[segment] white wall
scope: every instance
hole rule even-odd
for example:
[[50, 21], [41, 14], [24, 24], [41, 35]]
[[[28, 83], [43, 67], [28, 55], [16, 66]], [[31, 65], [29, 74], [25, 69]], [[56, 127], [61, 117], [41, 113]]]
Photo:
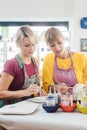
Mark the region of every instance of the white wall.
[[64, 17], [71, 16], [72, 14], [73, 7], [72, 9], [73, 2], [72, 1], [74, 0], [13, 0], [15, 1], [11, 0], [0, 0], [0, 17], [12, 17], [10, 18], [15, 17], [15, 18], [18, 17], [27, 17], [25, 18], [34, 17]]
[[[80, 26], [80, 19], [83, 17], [87, 17], [87, 0], [74, 0], [73, 16], [73, 29], [74, 43], [73, 42], [75, 50], [78, 50], [79, 52], [80, 44], [80, 39], [83, 38], [87, 38], [87, 29], [82, 29]], [[85, 53], [87, 54], [87, 52], [82, 52]]]
[[87, 0], [13, 0], [0, 0], [0, 21], [6, 20], [4, 21], [12, 20], [10, 21], [15, 20], [15, 21], [20, 20], [24, 21], [31, 20], [36, 20], [34, 21], [41, 20], [51, 20], [55, 21], [54, 20], [58, 21], [63, 20], [70, 20], [70, 30], [74, 32], [73, 33], [71, 41], [72, 46], [74, 49], [79, 51], [80, 47], [80, 38], [86, 38], [87, 36], [87, 29], [84, 29], [86, 30], [80, 28], [80, 19], [85, 16], [87, 16]]

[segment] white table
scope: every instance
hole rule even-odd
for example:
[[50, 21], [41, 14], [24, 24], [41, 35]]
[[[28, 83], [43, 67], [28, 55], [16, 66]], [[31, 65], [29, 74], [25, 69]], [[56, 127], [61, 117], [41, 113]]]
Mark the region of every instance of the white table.
[[59, 110], [55, 113], [50, 113], [44, 112], [46, 111], [42, 108], [41, 104], [40, 106], [34, 113], [27, 115], [0, 115], [0, 125], [7, 129], [8, 130], [49, 130], [47, 129], [52, 130], [87, 130], [87, 115], [85, 114], [80, 113], [78, 112], [66, 113]]

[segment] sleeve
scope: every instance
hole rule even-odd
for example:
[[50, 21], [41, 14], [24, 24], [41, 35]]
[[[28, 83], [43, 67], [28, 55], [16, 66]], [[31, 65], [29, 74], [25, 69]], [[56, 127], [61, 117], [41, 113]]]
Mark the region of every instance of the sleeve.
[[83, 64], [84, 62], [83, 67], [83, 76], [82, 74], [83, 78], [83, 82], [84, 84], [87, 80], [87, 56], [85, 54], [83, 58]]
[[53, 77], [53, 72], [54, 62], [54, 58], [49, 55], [47, 55], [44, 59], [43, 67], [42, 72], [42, 78], [43, 88], [48, 94], [48, 85], [53, 84], [54, 84]]
[[9, 74], [14, 77], [16, 73], [16, 62], [12, 60], [10, 60], [6, 61], [6, 63], [4, 65], [3, 72], [5, 72]]

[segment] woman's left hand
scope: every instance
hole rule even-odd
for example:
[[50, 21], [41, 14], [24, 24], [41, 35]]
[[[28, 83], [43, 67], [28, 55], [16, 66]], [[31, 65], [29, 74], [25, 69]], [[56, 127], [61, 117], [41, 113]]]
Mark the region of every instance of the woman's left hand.
[[41, 89], [38, 94], [40, 96], [47, 96], [47, 93], [42, 89]]
[[60, 90], [61, 94], [66, 93], [68, 89], [68, 88], [65, 83], [61, 83], [59, 87], [60, 87]]

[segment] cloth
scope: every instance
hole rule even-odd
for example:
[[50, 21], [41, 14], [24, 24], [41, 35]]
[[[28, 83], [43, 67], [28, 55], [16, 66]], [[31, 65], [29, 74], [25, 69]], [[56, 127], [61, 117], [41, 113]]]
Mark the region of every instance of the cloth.
[[17, 58], [13, 58], [13, 59], [6, 61], [6, 63], [5, 63], [3, 72], [5, 72], [9, 74], [14, 77], [15, 77], [13, 81], [9, 87], [9, 90], [13, 91], [18, 90], [20, 90], [24, 83], [24, 73], [23, 69], [22, 69], [18, 67], [18, 63], [16, 59]]
[[[24, 65], [20, 57], [18, 56], [20, 55], [16, 55], [16, 58], [18, 62], [18, 66], [21, 68], [23, 68], [25, 80], [24, 81], [24, 86], [23, 84], [22, 89], [26, 89], [27, 88], [32, 84], [38, 84], [39, 85], [40, 84], [39, 75], [39, 70], [35, 60], [33, 57], [31, 59], [32, 63], [34, 66], [34, 68], [31, 68], [34, 70], [34, 74], [33, 72], [31, 76], [29, 73], [29, 69], [28, 68], [26, 69], [25, 63]], [[30, 72], [32, 72], [31, 70]]]
[[[54, 113], [47, 113], [42, 107], [42, 105], [40, 105], [36, 111], [34, 113], [26, 115], [14, 115], [16, 116], [12, 115], [6, 115], [0, 114], [0, 125], [4, 127], [5, 128], [7, 129], [5, 130], [49, 130], [47, 129], [54, 130], [87, 130], [87, 115], [85, 114], [83, 114], [77, 111], [68, 113], [69, 112], [63, 112], [60, 108]], [[24, 102], [23, 103], [24, 105]], [[29, 105], [29, 102], [28, 103]]]
[[[32, 63], [28, 65], [26, 65], [24, 64], [19, 56], [20, 55], [16, 55], [16, 57], [6, 62], [5, 66], [4, 64], [4, 70], [2, 71], [6, 72], [14, 77], [14, 79], [10, 86], [9, 85], [9, 90], [13, 91], [20, 90], [28, 88], [31, 84], [38, 84], [39, 86], [39, 71], [38, 66], [35, 59], [33, 57], [31, 58], [32, 60], [31, 59]], [[30, 98], [28, 97], [24, 97], [20, 99], [4, 99], [4, 103], [5, 105], [8, 104], [17, 102], [23, 100], [27, 98]], [[29, 96], [32, 97], [33, 97], [33, 95]], [[28, 71], [31, 70], [30, 72]]]
[[76, 78], [76, 74], [75, 74], [73, 65], [72, 56], [70, 55], [70, 51], [69, 53], [71, 64], [71, 65], [68, 69], [64, 70], [60, 68], [59, 67], [56, 61], [57, 57], [55, 57], [54, 62], [54, 70], [53, 75], [54, 83], [57, 84], [61, 83], [65, 83], [67, 86], [72, 87], [72, 88], [70, 88], [69, 87], [68, 92], [72, 93], [73, 88], [72, 90], [73, 86], [78, 83]]
[[[86, 80], [87, 82], [87, 56], [83, 54], [76, 52], [74, 52], [74, 54], [72, 56], [73, 65], [76, 76], [77, 82], [79, 83], [83, 83], [81, 84], [85, 83]], [[43, 87], [48, 94], [48, 85], [53, 84], [55, 83], [53, 79], [54, 64], [54, 60], [55, 56], [53, 53], [49, 53], [49, 55], [48, 53], [44, 59], [43, 68], [42, 79], [43, 83]], [[57, 63], [59, 67], [60, 68], [64, 70], [68, 69], [69, 67], [70, 69], [71, 63], [70, 58], [64, 59], [57, 58]]]
[[[18, 90], [20, 90], [23, 85], [24, 85], [25, 77], [24, 71], [22, 67], [21, 69], [18, 65], [18, 63], [16, 59], [17, 58], [13, 58], [13, 59], [7, 61], [4, 66], [4, 70], [2, 71], [6, 72], [14, 77], [15, 77], [13, 81], [9, 87], [9, 90], [13, 91]], [[26, 71], [28, 71], [27, 73], [28, 73], [29, 76], [33, 75], [37, 72], [35, 72], [35, 68], [33, 63], [32, 63], [28, 65], [25, 65], [26, 69]], [[29, 72], [30, 71], [28, 70], [33, 70], [31, 71]]]

